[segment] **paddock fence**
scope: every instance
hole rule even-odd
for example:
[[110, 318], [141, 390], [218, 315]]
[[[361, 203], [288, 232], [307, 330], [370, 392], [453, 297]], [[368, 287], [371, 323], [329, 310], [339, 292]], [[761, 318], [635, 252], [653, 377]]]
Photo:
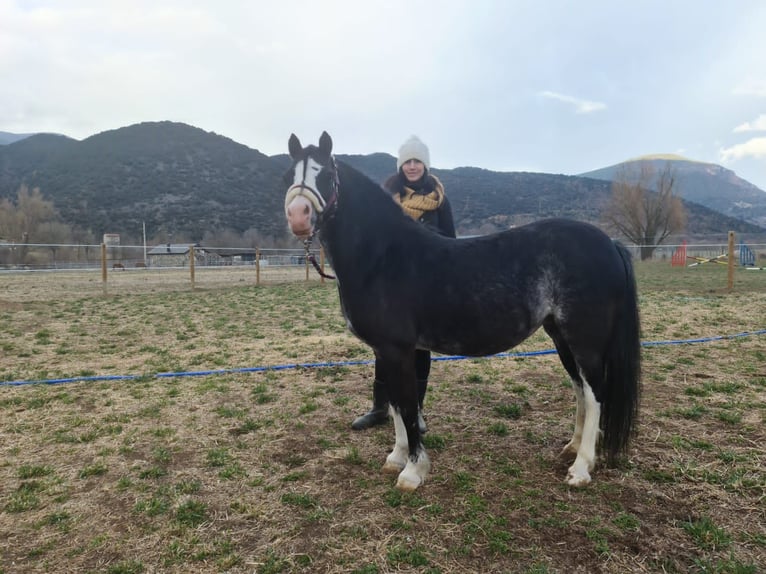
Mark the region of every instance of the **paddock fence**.
[[[230, 287], [240, 285], [271, 285], [300, 282], [323, 283], [327, 280], [319, 272], [334, 273], [317, 243], [307, 254], [305, 248], [213, 247], [194, 244], [131, 245], [85, 244], [25, 244], [0, 241], [0, 298], [11, 300], [36, 294], [44, 296], [39, 290], [55, 287], [50, 296], [130, 293]], [[652, 253], [651, 261], [690, 265], [716, 264], [726, 262], [731, 249], [736, 263], [748, 255], [751, 268], [766, 268], [766, 237], [731, 238], [727, 241], [682, 242], [660, 245]], [[641, 245], [626, 245], [636, 261], [640, 260]], [[53, 275], [53, 280], [40, 281], [41, 274]]]
[[[44, 285], [56, 285], [54, 296], [69, 294], [84, 295], [127, 292], [132, 293], [214, 288], [241, 285], [270, 285], [300, 282], [326, 282], [317, 269], [331, 275], [332, 270], [318, 246], [307, 252], [305, 248], [286, 249], [268, 248], [204, 247], [197, 245], [164, 245], [151, 247], [126, 245], [22, 244], [0, 243], [0, 297], [12, 298], [12, 292], [32, 294]], [[46, 276], [46, 282], [40, 280], [42, 275]]]
[[[728, 257], [729, 249], [728, 242], [720, 243], [697, 242], [691, 243], [682, 242], [671, 244], [667, 244], [656, 247], [652, 255], [652, 261], [666, 261], [670, 264], [674, 255], [680, 248], [684, 248], [685, 252], [687, 265], [692, 265], [699, 259], [711, 260], [718, 258]], [[753, 256], [753, 266], [766, 266], [766, 238], [762, 238], [760, 243], [754, 243], [734, 242], [734, 256], [736, 261], [741, 261], [743, 252], [751, 252]], [[641, 246], [635, 245], [627, 245], [628, 249], [636, 260], [640, 259]]]

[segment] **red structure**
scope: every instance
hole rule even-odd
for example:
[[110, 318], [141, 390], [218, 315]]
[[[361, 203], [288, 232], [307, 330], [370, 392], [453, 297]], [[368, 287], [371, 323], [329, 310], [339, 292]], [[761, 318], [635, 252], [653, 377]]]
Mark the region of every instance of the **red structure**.
[[687, 255], [687, 248], [686, 250], [687, 243], [685, 239], [680, 246], [677, 247], [672, 256], [672, 261], [671, 263], [673, 267], [678, 266], [684, 267], [686, 265]]

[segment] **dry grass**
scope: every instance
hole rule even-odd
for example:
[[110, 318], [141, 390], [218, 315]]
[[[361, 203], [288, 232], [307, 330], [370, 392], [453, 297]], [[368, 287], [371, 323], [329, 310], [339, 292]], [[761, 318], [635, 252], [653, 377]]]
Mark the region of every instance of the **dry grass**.
[[[0, 387], [0, 572], [255, 572], [263, 574], [282, 572], [523, 572], [528, 574], [583, 572], [758, 572], [766, 560], [765, 514], [766, 354], [763, 335], [689, 345], [649, 347], [644, 350], [644, 386], [640, 433], [629, 456], [617, 469], [599, 467], [589, 488], [574, 491], [562, 482], [567, 468], [556, 456], [571, 433], [574, 400], [556, 356], [435, 362], [426, 406], [430, 430], [426, 439], [434, 467], [428, 483], [412, 495], [402, 495], [379, 469], [394, 440], [392, 427], [357, 433], [349, 431], [350, 420], [369, 405], [371, 364], [158, 378], [153, 374], [303, 363], [369, 360], [370, 352], [346, 332], [332, 284], [303, 283], [255, 288], [248, 279], [227, 285], [130, 286], [126, 281], [106, 296], [76, 287], [85, 279], [72, 276], [62, 294], [60, 275], [37, 275], [33, 286], [19, 287], [4, 277], [0, 293], [0, 381], [136, 374], [136, 379]], [[645, 341], [688, 339], [764, 329], [766, 273], [739, 272], [735, 292], [727, 294], [721, 268], [680, 269], [638, 264]], [[552, 345], [538, 334], [516, 350], [546, 349]]]

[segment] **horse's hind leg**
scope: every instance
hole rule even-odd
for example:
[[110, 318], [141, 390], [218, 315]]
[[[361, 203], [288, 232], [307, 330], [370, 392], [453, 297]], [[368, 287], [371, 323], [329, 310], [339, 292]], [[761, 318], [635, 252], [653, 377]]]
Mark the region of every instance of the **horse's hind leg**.
[[558, 327], [552, 318], [544, 322], [543, 328], [553, 341], [560, 359], [571, 380], [576, 401], [576, 410], [574, 431], [571, 439], [562, 449], [560, 456], [566, 459], [575, 459], [581, 444], [586, 410], [582, 382], [576, 362]]
[[567, 459], [574, 459], [576, 456], [581, 444], [584, 424], [585, 420], [585, 413], [584, 394], [580, 381], [572, 380], [576, 402], [576, 409], [574, 433], [571, 439], [563, 448], [560, 454], [561, 457]]
[[[601, 409], [585, 374], [580, 368], [572, 350], [565, 340], [559, 327], [552, 319], [544, 322], [544, 328], [554, 342], [560, 359], [572, 381], [576, 402], [575, 428], [572, 438], [561, 451], [561, 457], [570, 458], [574, 457], [574, 461], [568, 470], [566, 480], [569, 485], [578, 487], [587, 485], [591, 481], [590, 472], [594, 469], [596, 458], [596, 446], [600, 430], [599, 426]], [[597, 372], [589, 368], [588, 372], [593, 373]]]
[[[577, 448], [575, 461], [568, 469], [566, 481], [570, 486], [578, 487], [587, 485], [591, 481], [590, 472], [594, 469], [596, 458], [596, 446], [600, 430], [599, 425], [601, 408], [588, 382], [584, 380], [578, 395], [578, 422], [580, 417], [580, 401], [582, 400], [583, 421], [581, 429], [580, 442]], [[573, 441], [578, 438], [576, 432]]]

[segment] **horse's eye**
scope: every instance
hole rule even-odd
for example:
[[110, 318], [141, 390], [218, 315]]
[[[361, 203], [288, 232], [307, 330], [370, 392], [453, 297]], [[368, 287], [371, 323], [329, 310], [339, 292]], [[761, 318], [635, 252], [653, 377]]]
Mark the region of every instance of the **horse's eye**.
[[326, 171], [322, 171], [322, 172], [318, 174], [316, 181], [317, 185], [320, 189], [326, 189], [326, 187], [330, 185], [331, 181], [331, 177], [330, 172]]

